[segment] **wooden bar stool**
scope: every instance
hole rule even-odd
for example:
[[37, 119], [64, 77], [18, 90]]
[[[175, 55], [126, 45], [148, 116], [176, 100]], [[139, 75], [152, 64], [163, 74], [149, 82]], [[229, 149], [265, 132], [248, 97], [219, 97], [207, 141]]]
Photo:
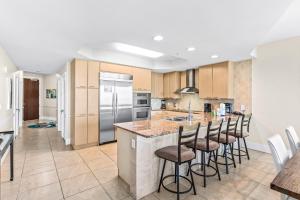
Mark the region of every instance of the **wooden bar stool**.
[[[210, 177], [213, 176], [218, 175], [219, 180], [221, 180], [220, 174], [219, 172], [217, 160], [219, 145], [218, 143], [209, 139], [211, 135], [219, 135], [222, 127], [223, 120], [219, 121], [221, 122], [213, 123], [210, 121], [208, 124], [206, 136], [205, 138], [198, 138], [197, 141], [196, 149], [201, 152], [201, 162], [192, 164], [190, 169], [191, 173], [195, 173], [196, 175], [203, 176], [204, 182], [204, 187], [206, 187], [206, 177]], [[208, 162], [208, 164], [206, 164], [205, 153], [213, 154], [214, 159], [215, 163], [215, 167], [211, 166]], [[208, 167], [214, 170], [214, 173], [210, 174], [206, 174], [206, 167]], [[198, 171], [200, 170], [195, 170], [191, 167], [195, 166], [199, 166], [200, 164], [201, 168], [201, 172]], [[193, 147], [195, 143], [191, 143], [186, 146], [190, 147]], [[189, 170], [188, 173], [189, 175]]]
[[[240, 129], [237, 129], [235, 133], [233, 132], [229, 132], [229, 135], [231, 135], [235, 137], [237, 140], [238, 146], [237, 150], [235, 147], [234, 150], [238, 151], [238, 154], [234, 154], [234, 156], [238, 156], [239, 158], [239, 162], [241, 165], [241, 157], [243, 156], [247, 156], [247, 159], [250, 160], [250, 157], [248, 151], [246, 140], [245, 138], [249, 136], [250, 123], [252, 115], [252, 113], [248, 114], [237, 113], [241, 116], [241, 118]], [[241, 149], [240, 144], [240, 139], [243, 139], [245, 150], [245, 151]], [[240, 153], [242, 152], [243, 154]]]
[[[196, 126], [190, 126], [187, 131], [184, 131], [183, 125], [179, 127], [178, 145], [170, 146], [165, 147], [157, 150], [155, 153], [158, 157], [164, 159], [164, 163], [159, 184], [158, 191], [159, 193], [162, 185], [167, 191], [177, 194], [177, 200], [181, 197], [179, 195], [189, 192], [193, 189], [195, 196], [196, 192], [192, 173], [191, 176], [191, 181], [186, 177], [179, 175], [179, 166], [184, 163], [188, 163], [188, 168], [191, 169], [191, 161], [196, 158], [196, 153], [195, 155], [196, 150], [196, 142], [198, 135], [200, 124], [199, 122]], [[164, 176], [165, 165], [167, 160], [171, 162], [175, 163], [175, 175], [170, 175]], [[174, 177], [177, 188], [177, 190], [175, 191], [168, 188], [164, 185], [164, 180], [170, 177]], [[190, 183], [190, 188], [184, 191], [179, 191], [179, 178], [183, 178]], [[190, 148], [186, 147], [186, 144], [191, 143], [195, 144]]]
[[[236, 132], [238, 123], [239, 117], [235, 118], [228, 118], [226, 129], [227, 130], [221, 131], [221, 134], [212, 136], [210, 136], [210, 139], [223, 145], [224, 149], [223, 155], [218, 155], [224, 157], [226, 163], [218, 161], [218, 164], [225, 165], [226, 167], [226, 171], [227, 175], [229, 173], [228, 166], [230, 165], [234, 165], [234, 168], [236, 168], [236, 166], [233, 153], [233, 145], [236, 140], [236, 138], [228, 133], [232, 132], [234, 133]], [[228, 146], [231, 153], [231, 158], [228, 158]], [[211, 160], [211, 153], [210, 156], [209, 161], [215, 162], [213, 161], [215, 160]], [[228, 163], [228, 159], [232, 161]]]

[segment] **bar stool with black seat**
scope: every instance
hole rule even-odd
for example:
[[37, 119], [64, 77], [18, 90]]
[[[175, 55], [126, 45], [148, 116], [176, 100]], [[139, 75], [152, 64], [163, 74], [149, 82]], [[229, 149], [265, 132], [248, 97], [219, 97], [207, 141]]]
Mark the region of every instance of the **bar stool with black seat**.
[[[237, 129], [236, 132], [229, 132], [229, 136], [230, 135], [234, 136], [237, 140], [238, 145], [238, 149], [234, 148], [234, 150], [238, 151], [238, 154], [234, 154], [234, 156], [238, 156], [239, 158], [239, 162], [241, 165], [241, 157], [243, 156], [247, 156], [247, 159], [250, 160], [249, 154], [247, 146], [246, 139], [245, 138], [249, 136], [250, 123], [252, 115], [252, 113], [248, 114], [244, 114], [240, 113], [237, 115], [241, 115], [240, 129]], [[240, 139], [243, 139], [245, 150], [242, 150], [240, 145]], [[242, 152], [243, 154], [240, 153]], [[246, 127], [246, 131], [245, 129]]]
[[[226, 129], [227, 130], [221, 131], [221, 134], [210, 136], [210, 138], [211, 140], [223, 145], [223, 155], [217, 155], [223, 157], [226, 163], [218, 161], [218, 164], [225, 165], [226, 167], [226, 174], [230, 173], [229, 172], [229, 168], [228, 170], [229, 165], [234, 165], [234, 168], [236, 168], [235, 159], [234, 160], [233, 149], [233, 145], [236, 140], [237, 139], [233, 136], [228, 134], [231, 132], [235, 133], [236, 132], [238, 123], [239, 117], [233, 118], [230, 117], [229, 119], [228, 117]], [[228, 146], [230, 152], [231, 158], [228, 158], [228, 151]], [[212, 160], [211, 159], [211, 155], [210, 153], [209, 161], [215, 162]], [[231, 161], [232, 162], [228, 162], [228, 159]]]
[[[205, 138], [198, 138], [197, 141], [196, 149], [201, 152], [201, 162], [199, 163], [195, 163], [191, 165], [191, 173], [193, 173], [197, 175], [202, 176], [204, 181], [204, 185], [202, 186], [206, 187], [206, 177], [211, 177], [217, 175], [218, 175], [218, 179], [221, 181], [220, 173], [219, 172], [217, 159], [219, 146], [220, 146], [219, 143], [214, 141], [210, 140], [210, 136], [215, 135], [219, 135], [222, 127], [223, 120], [219, 121], [221, 122], [217, 122], [213, 123], [211, 120], [208, 124], [207, 130]], [[205, 155], [206, 153], [213, 154], [214, 159], [215, 167], [211, 166], [210, 163], [206, 163]], [[206, 172], [206, 167], [213, 169], [214, 173], [208, 174]], [[200, 166], [201, 171], [199, 171], [199, 167], [196, 171], [192, 167], [196, 168], [196, 166]], [[191, 143], [187, 145], [189, 147], [193, 147], [194, 145], [195, 144]], [[188, 173], [186, 174], [189, 174], [189, 170]]]
[[[162, 185], [167, 191], [177, 194], [177, 200], [181, 197], [179, 195], [189, 192], [193, 189], [194, 194], [196, 195], [196, 191], [192, 174], [190, 174], [191, 180], [179, 174], [179, 166], [184, 163], [188, 163], [188, 169], [192, 168], [191, 167], [191, 161], [196, 158], [196, 141], [198, 137], [199, 128], [200, 126], [200, 122], [196, 125], [189, 126], [187, 131], [185, 131], [183, 126], [179, 126], [179, 130], [178, 145], [170, 146], [165, 147], [157, 150], [155, 153], [158, 157], [164, 159], [163, 167], [159, 184], [158, 191], [159, 193]], [[170, 175], [164, 176], [164, 172], [167, 160], [168, 161], [175, 163], [175, 175]], [[175, 191], [168, 188], [164, 185], [164, 179], [174, 177], [177, 188], [177, 190]], [[190, 188], [184, 191], [180, 191], [179, 187], [180, 181], [179, 183], [179, 178], [183, 178], [190, 183]], [[195, 144], [189, 148], [185, 145], [191, 142]]]

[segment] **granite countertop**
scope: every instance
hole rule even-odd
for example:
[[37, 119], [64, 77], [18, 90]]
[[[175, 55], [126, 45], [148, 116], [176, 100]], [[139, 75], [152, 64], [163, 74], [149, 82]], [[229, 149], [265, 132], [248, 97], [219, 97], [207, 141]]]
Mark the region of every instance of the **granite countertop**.
[[226, 121], [230, 115], [223, 117], [212, 116], [210, 113], [198, 112], [198, 114], [193, 114], [193, 119], [191, 122], [187, 121], [171, 121], [166, 119], [174, 117], [181, 117], [189, 115], [185, 112], [171, 111], [155, 111], [152, 115], [150, 120], [136, 121], [131, 122], [119, 123], [114, 124], [115, 127], [121, 128], [147, 138], [159, 136], [178, 132], [179, 127], [180, 125], [185, 126], [194, 125], [200, 122], [202, 127], [206, 127], [209, 121], [215, 122], [219, 121], [223, 119]]

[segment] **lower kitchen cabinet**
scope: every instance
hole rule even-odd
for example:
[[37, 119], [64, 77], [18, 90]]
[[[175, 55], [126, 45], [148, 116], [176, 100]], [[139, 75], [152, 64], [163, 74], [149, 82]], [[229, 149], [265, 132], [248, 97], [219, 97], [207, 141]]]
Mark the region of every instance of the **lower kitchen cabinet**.
[[88, 128], [87, 141], [89, 144], [94, 143], [98, 143], [98, 139], [99, 131], [98, 133], [99, 127], [99, 119], [98, 115], [89, 115], [88, 118]]
[[83, 145], [87, 144], [88, 124], [87, 126], [87, 116], [75, 116], [74, 123], [74, 128], [73, 132], [74, 136], [73, 147], [81, 145]]

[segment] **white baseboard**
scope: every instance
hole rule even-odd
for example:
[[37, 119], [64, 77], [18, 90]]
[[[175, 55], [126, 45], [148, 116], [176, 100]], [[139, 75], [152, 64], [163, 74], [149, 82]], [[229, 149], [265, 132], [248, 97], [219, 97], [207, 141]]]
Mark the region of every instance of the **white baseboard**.
[[40, 116], [40, 119], [44, 120], [48, 120], [55, 121], [57, 120], [56, 117], [42, 116]]
[[[263, 152], [267, 153], [271, 153], [267, 144], [262, 144], [256, 143], [249, 141], [246, 140], [247, 145], [248, 149], [250, 149]], [[241, 138], [241, 147], [244, 147], [244, 143]], [[237, 141], [235, 144], [235, 148], [237, 148]]]
[[263, 144], [255, 143], [248, 141], [247, 142], [247, 147], [250, 149], [259, 151], [267, 153], [271, 153], [267, 144]]
[[70, 145], [71, 143], [70, 139], [65, 139], [65, 145]]

